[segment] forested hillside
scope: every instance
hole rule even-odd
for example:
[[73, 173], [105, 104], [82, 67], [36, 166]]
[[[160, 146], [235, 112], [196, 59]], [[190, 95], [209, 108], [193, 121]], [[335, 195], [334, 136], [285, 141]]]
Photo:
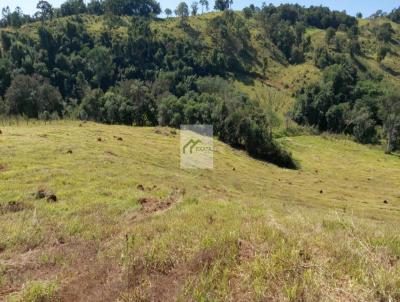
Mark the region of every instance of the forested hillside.
[[[255, 157], [270, 161], [282, 166], [294, 168], [297, 164], [274, 140], [273, 136], [286, 136], [305, 132], [331, 132], [348, 134], [361, 143], [386, 143], [388, 153], [398, 148], [400, 128], [399, 106], [400, 70], [400, 36], [399, 9], [387, 15], [379, 12], [367, 19], [357, 18], [323, 7], [304, 8], [298, 5], [289, 5], [256, 7], [251, 5], [240, 12], [229, 10], [230, 1], [216, 1], [215, 6], [216, 12], [201, 14], [196, 2], [190, 8], [183, 2], [175, 10], [176, 17], [171, 17], [172, 11], [167, 9], [165, 19], [157, 18], [161, 11], [160, 5], [152, 0], [91, 1], [87, 6], [80, 0], [69, 0], [55, 10], [45, 1], [39, 1], [36, 16], [26, 16], [19, 10], [12, 12], [3, 8], [1, 36], [0, 83], [0, 111], [3, 115], [42, 119], [75, 118], [113, 124], [148, 126], [162, 125], [176, 127], [182, 124], [207, 123], [214, 125], [215, 133], [221, 140], [237, 147], [244, 148]], [[203, 1], [201, 11], [209, 4]]]

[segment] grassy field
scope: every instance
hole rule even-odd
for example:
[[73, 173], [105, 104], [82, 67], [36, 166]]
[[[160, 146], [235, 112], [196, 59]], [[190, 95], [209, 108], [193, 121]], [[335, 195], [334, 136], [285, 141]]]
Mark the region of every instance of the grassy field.
[[216, 141], [214, 170], [180, 170], [179, 165], [179, 133], [166, 128], [136, 128], [64, 121], [45, 125], [40, 122], [0, 127], [0, 300], [11, 301], [314, 301], [400, 301], [400, 159], [396, 156], [384, 155], [383, 151], [338, 138], [303, 136], [280, 140], [303, 166], [299, 171], [285, 170], [250, 158], [245, 154]]

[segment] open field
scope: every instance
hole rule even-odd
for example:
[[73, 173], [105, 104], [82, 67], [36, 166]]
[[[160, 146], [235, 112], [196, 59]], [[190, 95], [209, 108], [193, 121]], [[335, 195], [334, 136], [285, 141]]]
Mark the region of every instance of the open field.
[[303, 166], [299, 171], [285, 170], [250, 158], [245, 154], [216, 141], [215, 169], [187, 171], [179, 169], [179, 133], [166, 128], [137, 128], [74, 122], [55, 122], [46, 125], [37, 123], [27, 125], [1, 126], [0, 151], [0, 300], [15, 301], [312, 301], [400, 301], [400, 158], [384, 155], [382, 151], [338, 138], [304, 136], [282, 139], [283, 143]]

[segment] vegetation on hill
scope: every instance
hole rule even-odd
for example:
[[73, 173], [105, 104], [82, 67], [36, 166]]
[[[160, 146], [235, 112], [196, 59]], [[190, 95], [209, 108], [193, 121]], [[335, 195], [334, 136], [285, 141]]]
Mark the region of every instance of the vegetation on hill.
[[[231, 145], [247, 149], [252, 155], [286, 167], [295, 167], [295, 163], [273, 138], [276, 126], [282, 127], [282, 119], [292, 119], [302, 125], [325, 131], [352, 135], [359, 143], [378, 143], [385, 139], [388, 143], [387, 151], [391, 152], [398, 147], [400, 134], [399, 108], [399, 68], [393, 59], [400, 51], [397, 41], [400, 33], [395, 10], [387, 16], [378, 14], [366, 24], [363, 20], [323, 7], [306, 8], [298, 5], [266, 5], [259, 7], [251, 5], [240, 12], [230, 11], [231, 1], [216, 1], [215, 8], [223, 12], [198, 15], [198, 4], [194, 2], [190, 9], [185, 2], [180, 3], [175, 11], [177, 18], [155, 19], [162, 9], [155, 0], [118, 0], [92, 1], [87, 5], [81, 0], [68, 0], [57, 10], [43, 0], [38, 3], [38, 14], [29, 18], [19, 10], [12, 13], [5, 8], [1, 22], [0, 97], [0, 111], [6, 115], [24, 115], [30, 118], [45, 118], [70, 117], [107, 123], [146, 126], [165, 125], [177, 127], [182, 123], [209, 123], [215, 126], [218, 137]], [[277, 81], [278, 77], [287, 78], [283, 70], [298, 66], [308, 68], [313, 64], [314, 78], [305, 77], [295, 83], [280, 85]], [[276, 87], [291, 106], [281, 105], [287, 112], [277, 112], [264, 106], [268, 101], [257, 99], [260, 95], [270, 95], [271, 90], [266, 86]], [[246, 88], [236, 91], [240, 85], [231, 85], [238, 80], [248, 86], [261, 82], [261, 91], [245, 96]], [[231, 87], [228, 94], [221, 88], [202, 90], [198, 83], [213, 83]], [[397, 117], [388, 122], [387, 102], [389, 98], [393, 104], [391, 112]], [[208, 7], [208, 2], [201, 2], [202, 7]]]

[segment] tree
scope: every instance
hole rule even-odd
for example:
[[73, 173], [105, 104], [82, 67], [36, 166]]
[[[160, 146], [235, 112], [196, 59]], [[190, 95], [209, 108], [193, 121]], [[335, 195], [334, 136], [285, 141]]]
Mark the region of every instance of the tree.
[[51, 4], [44, 0], [40, 0], [38, 3], [36, 8], [39, 10], [40, 10], [40, 16], [42, 23], [43, 25], [46, 19], [50, 19], [50, 21], [53, 17], [53, 9]]
[[189, 15], [189, 10], [188, 6], [185, 2], [181, 2], [177, 7], [175, 11], [175, 14], [179, 17], [181, 18], [181, 22], [185, 22]]
[[362, 19], [363, 18], [363, 14], [360, 12], [359, 11], [356, 15], [356, 16], [358, 19]]
[[336, 30], [333, 28], [331, 27], [327, 29], [325, 36], [325, 40], [327, 44], [330, 44], [332, 40], [335, 36], [336, 34]]
[[2, 19], [3, 23], [2, 21], [4, 27], [8, 26], [10, 22], [11, 10], [9, 6], [7, 6], [2, 8]]
[[356, 55], [360, 55], [361, 53], [361, 46], [358, 39], [351, 39], [349, 43], [349, 52], [352, 58], [353, 57]]
[[242, 11], [243, 13], [245, 18], [248, 19], [252, 17], [253, 16], [253, 12], [251, 8], [249, 7], [245, 7], [245, 9], [244, 7]]
[[383, 98], [381, 103], [380, 116], [383, 122], [384, 132], [386, 134], [387, 144], [386, 152], [389, 153], [393, 152], [397, 147], [400, 140], [400, 93], [394, 93]]
[[68, 16], [82, 14], [86, 12], [86, 6], [83, 0], [67, 0], [66, 2], [61, 5], [60, 11], [62, 16]]
[[193, 2], [191, 5], [191, 12], [192, 16], [196, 16], [198, 11], [198, 2]]
[[390, 12], [389, 17], [393, 22], [400, 23], [400, 6], [399, 8], [393, 9], [391, 13]]
[[92, 73], [92, 80], [95, 85], [100, 88], [107, 89], [111, 84], [111, 80], [113, 79], [115, 66], [113, 62], [112, 52], [108, 49], [100, 46], [101, 47], [96, 47], [91, 50], [88, 55], [88, 65], [89, 69]]
[[29, 117], [34, 118], [38, 118], [39, 114], [46, 111], [48, 112], [52, 112], [60, 110], [61, 103], [62, 99], [59, 91], [42, 78], [34, 76], [34, 77], [23, 75], [18, 75], [12, 82], [5, 95], [5, 99], [8, 104], [10, 113], [13, 114], [25, 114]]
[[357, 142], [364, 144], [373, 143], [377, 142], [377, 133], [375, 127], [377, 122], [373, 119], [372, 114], [370, 109], [362, 104], [362, 102], [357, 102], [354, 107], [352, 111], [348, 110], [350, 117], [348, 124], [352, 129], [352, 132]]
[[172, 10], [168, 8], [165, 9], [165, 14], [167, 17], [168, 19], [172, 14]]
[[87, 5], [87, 9], [89, 14], [97, 15], [101, 15], [105, 13], [104, 8], [103, 2], [102, 2], [98, 0], [91, 0]]
[[214, 8], [217, 10], [223, 11], [228, 9], [232, 6], [233, 2], [233, 0], [215, 0], [215, 3]]
[[392, 38], [392, 35], [394, 31], [391, 24], [386, 22], [387, 23], [384, 23], [380, 26], [377, 28], [376, 33], [377, 39], [380, 41], [386, 42], [390, 42]]
[[377, 61], [380, 63], [385, 59], [389, 51], [389, 49], [385, 46], [381, 46], [378, 50], [377, 57]]
[[131, 16], [142, 16], [147, 17], [151, 15], [157, 15], [161, 13], [161, 8], [159, 3], [154, 0], [105, 0], [104, 5], [107, 11], [115, 15], [120, 16], [124, 15]]
[[154, 97], [149, 88], [144, 82], [137, 80], [127, 80], [119, 83], [117, 90], [127, 101], [125, 105], [120, 109], [120, 112], [125, 112], [128, 111], [133, 113], [130, 115], [123, 113], [121, 113], [121, 119], [126, 125], [126, 123], [130, 124], [134, 123], [135, 125], [144, 126], [157, 125], [157, 108]]
[[209, 8], [209, 4], [208, 0], [199, 0], [199, 2], [202, 8], [202, 14], [204, 11], [204, 6], [208, 12]]

